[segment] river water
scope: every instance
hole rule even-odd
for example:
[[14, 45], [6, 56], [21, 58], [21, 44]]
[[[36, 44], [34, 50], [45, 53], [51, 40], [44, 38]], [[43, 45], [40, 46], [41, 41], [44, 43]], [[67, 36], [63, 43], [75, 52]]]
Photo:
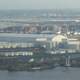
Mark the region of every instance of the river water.
[[80, 68], [63, 68], [57, 67], [59, 68], [56, 68], [52, 70], [39, 71], [31, 72], [23, 71], [15, 72], [1, 71], [0, 72], [0, 80], [80, 80]]

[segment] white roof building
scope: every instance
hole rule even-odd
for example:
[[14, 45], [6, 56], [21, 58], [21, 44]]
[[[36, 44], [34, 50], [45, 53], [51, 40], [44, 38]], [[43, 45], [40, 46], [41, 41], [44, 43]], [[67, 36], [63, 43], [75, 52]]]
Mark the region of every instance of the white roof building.
[[60, 43], [64, 41], [62, 40], [67, 40], [69, 39], [65, 36], [61, 35], [59, 35], [55, 36], [53, 39], [52, 37], [52, 42]]

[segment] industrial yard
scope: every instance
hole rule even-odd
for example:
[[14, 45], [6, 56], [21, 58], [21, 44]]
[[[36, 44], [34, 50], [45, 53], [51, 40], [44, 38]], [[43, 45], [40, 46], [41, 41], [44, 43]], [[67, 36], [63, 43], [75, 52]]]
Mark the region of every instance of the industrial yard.
[[64, 67], [80, 67], [80, 29], [80, 16], [78, 15], [76, 15], [79, 14], [76, 10], [76, 13], [77, 14], [72, 13], [66, 13], [63, 11], [60, 13], [59, 13], [55, 11], [45, 11], [47, 10], [39, 12], [39, 14], [35, 14], [36, 12], [37, 11], [33, 11], [34, 14], [31, 13], [31, 11], [29, 11], [30, 15], [27, 16], [27, 12], [25, 11], [24, 10], [21, 14], [20, 11], [15, 14], [16, 11], [14, 12], [9, 11], [5, 14], [3, 10], [2, 13], [4, 13], [4, 15], [0, 13], [0, 70], [17, 71], [21, 71], [25, 70], [28, 71], [43, 70], [48, 69], [52, 69], [59, 66]]

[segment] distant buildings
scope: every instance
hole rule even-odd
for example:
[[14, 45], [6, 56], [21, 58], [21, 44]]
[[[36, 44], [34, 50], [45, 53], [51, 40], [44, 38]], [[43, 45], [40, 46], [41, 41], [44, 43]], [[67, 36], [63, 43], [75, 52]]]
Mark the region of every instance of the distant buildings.
[[69, 32], [73, 34], [74, 33], [79, 33], [80, 31], [80, 21], [76, 22], [76, 19], [68, 19], [64, 18], [66, 19], [62, 19], [50, 18], [51, 19], [45, 18], [47, 19], [39, 18], [41, 19], [37, 19], [35, 22], [33, 18], [32, 20], [22, 19], [18, 20], [20, 19], [11, 19], [7, 20], [9, 19], [4, 19], [0, 20], [0, 33], [21, 33], [25, 34], [32, 33], [41, 33], [45, 31], [50, 31], [54, 33], [58, 33], [59, 32], [65, 34], [67, 34]]

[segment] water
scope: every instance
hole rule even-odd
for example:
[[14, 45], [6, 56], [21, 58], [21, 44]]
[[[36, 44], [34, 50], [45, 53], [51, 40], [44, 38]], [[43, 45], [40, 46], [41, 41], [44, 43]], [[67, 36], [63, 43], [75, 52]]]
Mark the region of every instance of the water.
[[4, 71], [0, 71], [0, 80], [80, 80], [80, 68], [67, 68], [69, 69], [65, 68], [56, 68], [52, 70], [39, 71], [31, 72], [24, 71], [20, 72], [12, 72]]

